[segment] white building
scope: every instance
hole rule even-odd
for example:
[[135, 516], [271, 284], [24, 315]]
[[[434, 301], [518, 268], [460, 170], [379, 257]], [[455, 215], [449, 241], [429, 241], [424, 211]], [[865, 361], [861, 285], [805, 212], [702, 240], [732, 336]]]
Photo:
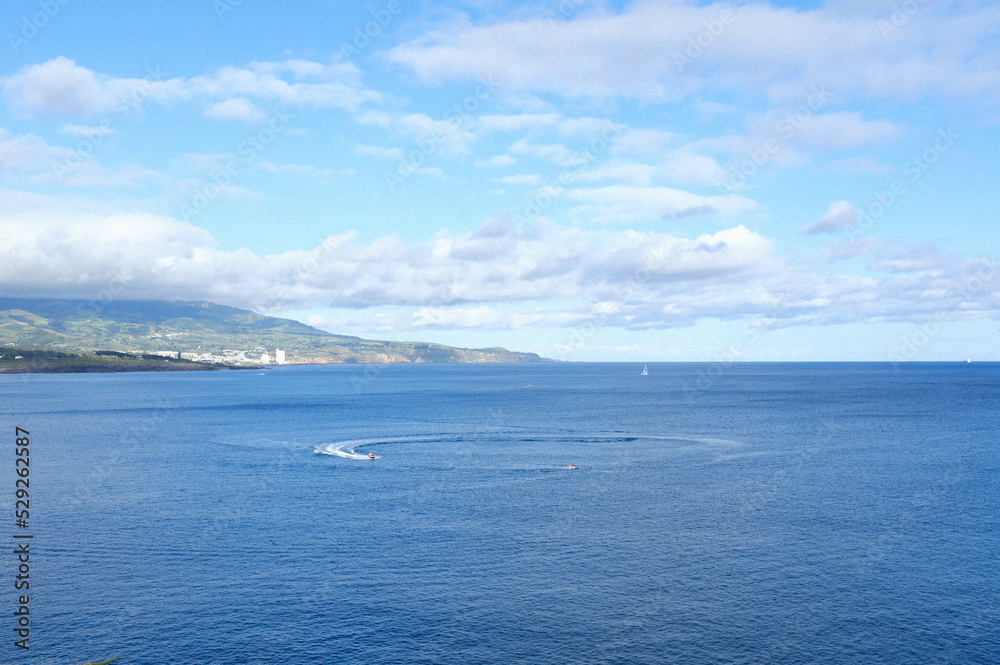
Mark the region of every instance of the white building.
[[260, 359], [260, 363], [263, 364], [269, 364], [270, 360], [269, 356], [266, 352], [261, 355]]
[[276, 349], [275, 354], [275, 364], [285, 364], [285, 354], [284, 350]]

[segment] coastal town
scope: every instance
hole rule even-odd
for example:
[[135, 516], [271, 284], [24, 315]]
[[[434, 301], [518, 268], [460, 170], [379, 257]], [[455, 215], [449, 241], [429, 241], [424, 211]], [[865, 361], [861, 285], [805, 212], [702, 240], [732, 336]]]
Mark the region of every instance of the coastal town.
[[142, 353], [180, 359], [213, 364], [238, 365], [242, 364], [263, 365], [283, 365], [287, 363], [285, 350], [275, 349], [273, 354], [263, 347], [259, 347], [251, 350], [239, 349], [225, 349], [215, 352], [148, 351], [142, 351]]

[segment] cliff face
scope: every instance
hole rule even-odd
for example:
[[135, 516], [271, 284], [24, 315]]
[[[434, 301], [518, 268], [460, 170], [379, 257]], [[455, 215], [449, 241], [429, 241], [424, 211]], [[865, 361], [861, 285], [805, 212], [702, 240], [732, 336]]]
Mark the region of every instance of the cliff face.
[[387, 342], [329, 333], [289, 319], [263, 316], [253, 312], [206, 302], [144, 301], [118, 301], [102, 304], [89, 301], [0, 298], [0, 345], [36, 346], [83, 351], [106, 350], [129, 352], [177, 352], [206, 360], [233, 362], [256, 362], [262, 353], [283, 349], [289, 363], [538, 362], [546, 360], [535, 354], [515, 352], [500, 348], [466, 349], [424, 342]]

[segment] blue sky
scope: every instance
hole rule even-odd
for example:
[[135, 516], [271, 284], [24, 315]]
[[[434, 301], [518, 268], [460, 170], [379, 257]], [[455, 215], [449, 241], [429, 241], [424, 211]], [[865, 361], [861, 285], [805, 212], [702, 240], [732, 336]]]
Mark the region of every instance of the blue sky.
[[908, 360], [999, 359], [1000, 267], [995, 219], [1000, 193], [994, 182], [1000, 143], [1000, 8], [988, 1], [664, 2], [304, 2], [291, 10], [276, 1], [232, 0], [134, 3], [16, 0], [0, 8], [0, 293], [30, 297], [204, 299], [297, 319], [332, 331], [384, 339], [425, 340], [474, 347], [498, 345], [568, 360]]

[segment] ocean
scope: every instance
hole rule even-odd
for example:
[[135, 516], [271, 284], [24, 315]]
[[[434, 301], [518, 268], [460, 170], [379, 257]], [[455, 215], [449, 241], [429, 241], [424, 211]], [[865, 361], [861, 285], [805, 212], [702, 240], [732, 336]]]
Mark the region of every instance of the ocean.
[[[0, 376], [0, 406], [7, 453], [1, 463], [7, 522], [0, 534], [0, 663], [76, 665], [122, 656], [117, 665], [212, 664], [513, 664], [1000, 663], [1000, 411], [1000, 363], [649, 364], [648, 377], [636, 363], [540, 364], [279, 367], [265, 371]], [[30, 434], [30, 520], [15, 523], [16, 426]], [[21, 595], [29, 595], [28, 650], [17, 647]], [[30, 542], [30, 590], [15, 590], [24, 542]]]

